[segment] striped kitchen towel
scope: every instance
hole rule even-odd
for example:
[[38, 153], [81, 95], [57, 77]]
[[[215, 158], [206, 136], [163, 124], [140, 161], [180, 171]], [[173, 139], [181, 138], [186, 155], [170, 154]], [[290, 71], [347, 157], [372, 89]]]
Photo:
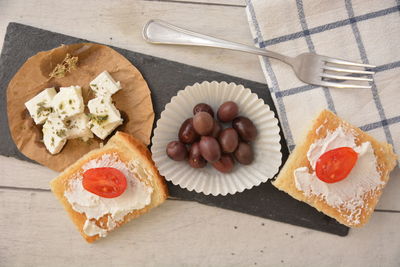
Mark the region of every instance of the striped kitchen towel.
[[390, 142], [394, 147], [395, 152], [400, 153], [400, 0], [284, 0], [246, 0], [249, 23], [256, 46], [278, 52], [290, 56], [295, 56], [304, 52], [313, 52], [323, 55], [376, 65], [372, 89], [334, 89], [305, 84], [298, 80], [290, 66], [274, 59], [260, 57], [260, 62], [277, 109], [283, 131], [290, 150], [292, 150], [310, 122], [322, 109], [326, 108], [380, 140]]

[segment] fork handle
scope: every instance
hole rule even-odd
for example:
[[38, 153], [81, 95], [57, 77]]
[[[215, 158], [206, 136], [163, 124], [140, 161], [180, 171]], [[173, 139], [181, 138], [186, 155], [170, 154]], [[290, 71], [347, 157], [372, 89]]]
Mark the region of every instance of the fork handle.
[[265, 56], [277, 59], [291, 65], [292, 58], [285, 56], [275, 52], [250, 46], [221, 39], [220, 39], [202, 34], [177, 27], [161, 20], [154, 20], [149, 21], [144, 27], [143, 32], [143, 38], [148, 42], [158, 44], [167, 44], [184, 45], [199, 46], [214, 47], [234, 50]]

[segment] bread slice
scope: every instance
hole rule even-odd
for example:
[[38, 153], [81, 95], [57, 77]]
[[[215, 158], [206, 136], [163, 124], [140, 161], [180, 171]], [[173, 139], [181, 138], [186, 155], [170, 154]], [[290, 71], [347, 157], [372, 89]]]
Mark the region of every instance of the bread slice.
[[[98, 239], [100, 235], [89, 236], [84, 233], [83, 227], [87, 218], [85, 214], [75, 211], [72, 206], [64, 195], [64, 192], [69, 188], [68, 183], [70, 179], [74, 179], [75, 175], [82, 172], [82, 166], [89, 161], [94, 159], [98, 159], [105, 154], [116, 154], [118, 158], [128, 166], [128, 162], [135, 160], [139, 164], [143, 171], [138, 171], [139, 179], [148, 186], [153, 188], [150, 204], [139, 210], [134, 210], [127, 214], [121, 222], [116, 222], [118, 227], [135, 218], [145, 213], [163, 203], [166, 199], [168, 195], [168, 190], [164, 178], [160, 175], [153, 162], [149, 151], [143, 143], [131, 136], [122, 132], [117, 132], [108, 142], [104, 147], [92, 151], [83, 156], [83, 157], [67, 168], [56, 178], [49, 183], [52, 191], [62, 204], [83, 237], [90, 243]], [[104, 225], [107, 219], [107, 214], [94, 222], [97, 226]]]
[[[341, 223], [350, 227], [359, 227], [367, 223], [377, 204], [383, 189], [389, 179], [389, 174], [396, 165], [396, 157], [390, 144], [379, 142], [368, 134], [344, 121], [328, 110], [323, 110], [313, 123], [311, 128], [303, 140], [297, 144], [278, 176], [273, 185], [279, 189], [287, 193], [296, 199], [305, 202]], [[328, 132], [332, 132], [339, 127], [340, 125], [344, 130], [351, 131], [355, 137], [355, 142], [357, 146], [364, 142], [370, 142], [374, 151], [377, 162], [377, 169], [381, 176], [380, 179], [385, 183], [374, 191], [364, 194], [363, 199], [364, 205], [357, 207], [357, 220], [351, 220], [352, 213], [342, 207], [335, 207], [327, 203], [324, 198], [315, 194], [307, 195], [296, 187], [294, 172], [298, 167], [307, 167], [311, 171], [311, 166], [307, 156], [310, 147], [316, 140], [321, 139], [327, 136]]]

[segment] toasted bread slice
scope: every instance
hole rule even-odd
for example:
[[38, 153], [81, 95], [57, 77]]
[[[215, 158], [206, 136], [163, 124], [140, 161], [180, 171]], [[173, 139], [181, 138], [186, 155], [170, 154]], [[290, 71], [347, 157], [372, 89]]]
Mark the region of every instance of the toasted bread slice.
[[[85, 214], [75, 211], [72, 206], [64, 195], [64, 192], [69, 188], [68, 183], [70, 179], [74, 179], [78, 173], [82, 172], [82, 166], [93, 159], [98, 159], [107, 154], [117, 155], [120, 160], [128, 166], [133, 159], [141, 168], [137, 173], [139, 180], [148, 186], [152, 187], [153, 191], [151, 197], [150, 204], [141, 209], [131, 211], [124, 217], [122, 221], [116, 222], [118, 227], [135, 218], [147, 212], [151, 209], [163, 203], [166, 199], [168, 195], [168, 190], [164, 178], [160, 175], [153, 162], [149, 151], [145, 145], [135, 138], [127, 134], [118, 131], [108, 142], [104, 147], [91, 151], [66, 169], [56, 178], [49, 183], [52, 191], [62, 204], [83, 237], [90, 243], [98, 239], [100, 235], [89, 236], [85, 234], [83, 228], [87, 218]], [[104, 225], [107, 215], [106, 215], [95, 221], [97, 226]]]
[[[382, 193], [382, 189], [387, 183], [389, 179], [389, 174], [396, 165], [396, 157], [390, 144], [379, 142], [368, 134], [344, 121], [328, 110], [323, 110], [313, 123], [311, 128], [303, 140], [297, 144], [278, 176], [273, 185], [279, 189], [287, 193], [296, 199], [305, 202], [341, 223], [350, 227], [359, 227], [364, 225], [368, 221], [374, 210]], [[357, 146], [364, 142], [370, 142], [375, 154], [378, 172], [381, 176], [380, 178], [383, 183], [383, 185], [373, 192], [367, 192], [363, 197], [364, 205], [357, 208], [357, 220], [348, 219], [352, 216], [351, 212], [339, 207], [335, 207], [327, 203], [323, 197], [313, 194], [307, 195], [296, 187], [294, 172], [297, 168], [306, 167], [311, 171], [311, 166], [307, 156], [310, 147], [315, 141], [326, 137], [328, 133], [335, 131], [338, 127], [342, 127], [343, 129], [354, 133], [355, 138], [355, 142]]]

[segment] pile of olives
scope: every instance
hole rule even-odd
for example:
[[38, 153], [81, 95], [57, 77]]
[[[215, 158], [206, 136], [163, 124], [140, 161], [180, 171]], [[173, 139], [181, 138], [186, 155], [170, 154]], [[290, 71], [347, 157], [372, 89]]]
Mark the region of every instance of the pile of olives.
[[[188, 160], [189, 165], [194, 168], [202, 168], [206, 166], [208, 161], [214, 168], [223, 173], [229, 173], [234, 169], [235, 160], [241, 164], [248, 165], [252, 163], [254, 159], [254, 154], [250, 142], [255, 140], [258, 133], [256, 128], [252, 121], [246, 117], [239, 115], [239, 110], [238, 106], [235, 102], [229, 101], [222, 104], [217, 111], [217, 116], [218, 120], [214, 120], [214, 111], [208, 104], [202, 103], [196, 105], [193, 109], [194, 116], [185, 120], [181, 126], [178, 135], [179, 141], [173, 141], [169, 143], [166, 148], [167, 155], [172, 159], [178, 161]], [[229, 126], [224, 129], [222, 123]]]

